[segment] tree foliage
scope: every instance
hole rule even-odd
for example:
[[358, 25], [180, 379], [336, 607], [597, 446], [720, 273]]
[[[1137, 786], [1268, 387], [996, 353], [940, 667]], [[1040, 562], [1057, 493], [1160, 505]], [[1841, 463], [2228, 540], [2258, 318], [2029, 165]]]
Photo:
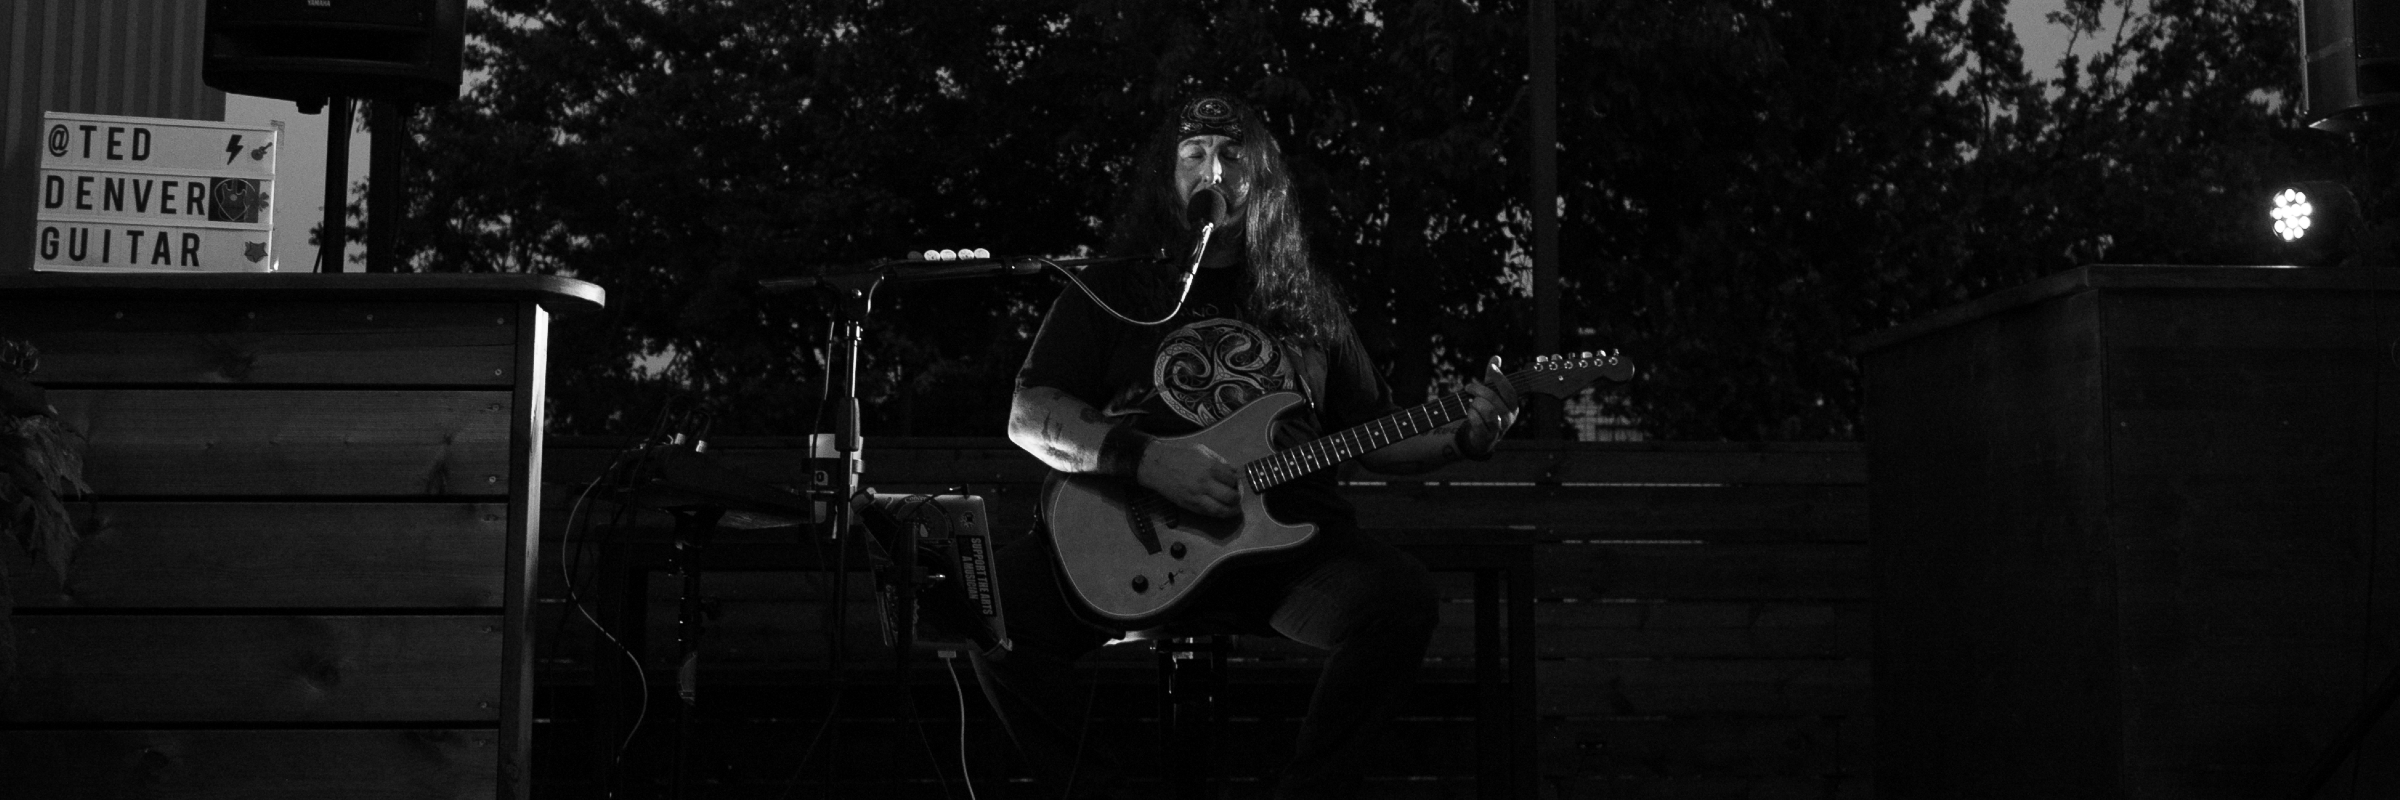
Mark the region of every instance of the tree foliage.
[[[813, 295], [760, 295], [756, 281], [952, 246], [1062, 256], [1098, 245], [1130, 153], [1175, 97], [1198, 87], [1231, 88], [1261, 106], [1292, 159], [1318, 262], [1347, 288], [1361, 333], [1404, 399], [1475, 374], [1485, 356], [1530, 357], [1527, 41], [1523, 0], [1163, 1], [1138, 0], [493, 0], [472, 18], [468, 97], [418, 117], [404, 247], [418, 270], [554, 272], [600, 283], [611, 295], [607, 311], [564, 324], [554, 359], [553, 424], [568, 432], [638, 431], [673, 396], [735, 433], [798, 433], [816, 426], [831, 309]], [[2344, 140], [2294, 129], [2294, 23], [2289, 5], [2205, 0], [2068, 0], [2059, 16], [2080, 38], [2056, 81], [2031, 78], [1999, 0], [1725, 0], [1648, 4], [1559, 0], [1561, 250], [1569, 349], [1626, 348], [1644, 374], [1601, 399], [1654, 436], [1708, 439], [1851, 437], [1861, 401], [1851, 338], [2033, 277], [2097, 260], [2235, 264], [2265, 257], [2245, 221], [2269, 183], [2357, 167]], [[1057, 282], [1046, 277], [886, 288], [870, 316], [861, 376], [870, 433], [925, 435], [998, 434], [1015, 365]]]

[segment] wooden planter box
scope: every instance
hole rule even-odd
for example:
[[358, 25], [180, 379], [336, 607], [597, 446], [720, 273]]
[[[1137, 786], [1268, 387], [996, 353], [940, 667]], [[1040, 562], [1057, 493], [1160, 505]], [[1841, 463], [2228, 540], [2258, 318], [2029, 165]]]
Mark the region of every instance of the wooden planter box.
[[[2246, 798], [2295, 796], [2306, 774], [2400, 653], [2400, 307], [2400, 273], [2356, 271], [2096, 265], [2069, 271], [1906, 326], [1863, 343], [1876, 599], [1874, 675], [1878, 796], [1898, 798]], [[2400, 796], [2400, 719], [2388, 718], [2324, 798]]]
[[545, 351], [550, 313], [600, 303], [597, 286], [541, 276], [302, 275], [10, 275], [0, 275], [0, 335], [29, 341], [44, 352], [36, 379], [65, 419], [89, 435], [86, 476], [95, 493], [70, 505], [85, 538], [64, 580], [10, 547], [5, 565], [13, 602], [18, 663], [0, 695], [0, 772], [11, 796], [61, 798], [184, 796], [245, 797], [527, 798], [529, 791], [532, 565], [539, 520]]

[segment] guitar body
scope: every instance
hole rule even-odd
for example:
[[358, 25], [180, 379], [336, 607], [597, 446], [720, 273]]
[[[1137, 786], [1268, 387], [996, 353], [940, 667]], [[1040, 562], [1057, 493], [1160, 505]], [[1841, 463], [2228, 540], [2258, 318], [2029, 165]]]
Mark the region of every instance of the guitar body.
[[[1185, 510], [1127, 479], [1086, 475], [1054, 474], [1045, 486], [1041, 504], [1067, 581], [1094, 613], [1129, 631], [1152, 627], [1174, 614], [1203, 580], [1228, 563], [1253, 555], [1288, 550], [1307, 541], [1318, 529], [1312, 524], [1287, 525], [1272, 518], [1248, 478], [1240, 481], [1240, 516], [1236, 519], [1210, 517]], [[1304, 402], [1299, 394], [1284, 392], [1260, 397], [1203, 431], [1161, 440], [1204, 446], [1237, 467], [1273, 454], [1272, 433], [1276, 417]]]
[[[1162, 441], [1202, 446], [1239, 470], [1239, 518], [1221, 519], [1185, 511], [1127, 479], [1053, 473], [1039, 502], [1070, 587], [1094, 613], [1128, 631], [1154, 627], [1178, 610], [1204, 580], [1230, 562], [1300, 546], [1316, 533], [1316, 525], [1286, 525], [1268, 515], [1260, 492], [1470, 416], [1469, 392], [1461, 392], [1280, 451], [1273, 447], [1274, 420], [1305, 401], [1297, 393], [1281, 392], [1258, 398], [1203, 431]], [[1531, 367], [1501, 377], [1517, 392], [1564, 397], [1599, 377], [1629, 378], [1633, 368], [1611, 351], [1536, 358]]]

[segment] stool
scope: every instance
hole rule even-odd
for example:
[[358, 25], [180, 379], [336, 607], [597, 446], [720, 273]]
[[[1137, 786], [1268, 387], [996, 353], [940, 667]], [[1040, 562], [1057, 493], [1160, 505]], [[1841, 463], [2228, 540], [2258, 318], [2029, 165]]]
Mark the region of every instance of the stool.
[[[1474, 747], [1476, 770], [1475, 797], [1479, 800], [1530, 800], [1539, 796], [1535, 598], [1540, 569], [1534, 553], [1541, 532], [1531, 528], [1387, 529], [1375, 533], [1437, 571], [1473, 573], [1474, 665], [1478, 707]], [[1228, 672], [1226, 657], [1234, 641], [1222, 631], [1240, 630], [1225, 620], [1185, 620], [1157, 629], [1128, 632], [1122, 639], [1151, 641], [1160, 664], [1161, 737], [1166, 745], [1163, 774], [1172, 782], [1171, 797], [1214, 798], [1222, 782], [1217, 743], [1227, 719], [1219, 700]]]
[[1219, 741], [1227, 718], [1220, 700], [1224, 690], [1229, 655], [1233, 647], [1233, 636], [1225, 634], [1183, 635], [1147, 631], [1134, 637], [1151, 641], [1159, 669], [1157, 698], [1161, 749], [1161, 774], [1168, 788], [1167, 796], [1184, 800], [1213, 800], [1220, 795]]

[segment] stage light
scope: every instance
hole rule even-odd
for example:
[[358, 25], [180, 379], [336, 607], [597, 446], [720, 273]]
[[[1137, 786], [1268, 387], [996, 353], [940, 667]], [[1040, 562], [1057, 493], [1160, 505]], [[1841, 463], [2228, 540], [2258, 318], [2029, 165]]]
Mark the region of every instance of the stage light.
[[2295, 188], [2286, 187], [2274, 196], [2270, 213], [2273, 228], [2278, 238], [2285, 242], [2291, 242], [2304, 238], [2310, 226], [2314, 209], [2307, 195]]
[[2337, 264], [2351, 252], [2359, 213], [2355, 199], [2342, 184], [2326, 181], [2311, 181], [2283, 185], [2273, 190], [2268, 203], [2268, 228], [2275, 238], [2277, 252], [2295, 265], [2322, 266]]

